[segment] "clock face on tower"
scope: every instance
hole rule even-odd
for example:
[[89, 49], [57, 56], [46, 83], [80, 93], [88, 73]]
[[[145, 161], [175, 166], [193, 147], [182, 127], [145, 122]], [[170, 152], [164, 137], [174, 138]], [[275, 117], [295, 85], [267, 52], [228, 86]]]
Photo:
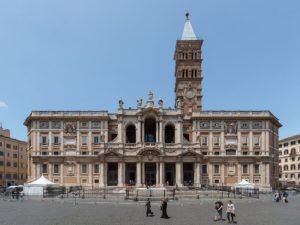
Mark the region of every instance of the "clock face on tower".
[[191, 89], [188, 89], [185, 94], [186, 97], [190, 99], [194, 97], [195, 96], [195, 92]]

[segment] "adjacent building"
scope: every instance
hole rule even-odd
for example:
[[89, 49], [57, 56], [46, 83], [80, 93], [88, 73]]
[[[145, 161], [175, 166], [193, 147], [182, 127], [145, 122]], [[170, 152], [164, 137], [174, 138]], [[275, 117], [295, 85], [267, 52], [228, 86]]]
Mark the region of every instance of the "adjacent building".
[[187, 13], [181, 40], [177, 40], [174, 56], [175, 64], [175, 108], [165, 108], [162, 98], [156, 104], [153, 99], [153, 93], [149, 92], [146, 101], [138, 97], [136, 107], [125, 108], [123, 101], [119, 100], [117, 113], [111, 113], [107, 111], [32, 111], [24, 123], [28, 128], [29, 157], [28, 166], [29, 181], [35, 179], [43, 174], [54, 182], [67, 186], [78, 185], [95, 187], [135, 185], [139, 187], [147, 185], [159, 186], [212, 185], [233, 185], [244, 179], [254, 183], [260, 188], [269, 189], [278, 183], [278, 129], [281, 125], [276, 117], [269, 111], [211, 111], [202, 109], [202, 49], [203, 40], [196, 37]]
[[300, 185], [300, 134], [293, 136], [283, 139], [279, 141], [279, 149], [280, 181], [285, 185]]
[[24, 183], [27, 179], [27, 157], [26, 155], [27, 143], [10, 137], [10, 131], [7, 129], [5, 129], [0, 126], [0, 186], [5, 187], [13, 185], [25, 184]]

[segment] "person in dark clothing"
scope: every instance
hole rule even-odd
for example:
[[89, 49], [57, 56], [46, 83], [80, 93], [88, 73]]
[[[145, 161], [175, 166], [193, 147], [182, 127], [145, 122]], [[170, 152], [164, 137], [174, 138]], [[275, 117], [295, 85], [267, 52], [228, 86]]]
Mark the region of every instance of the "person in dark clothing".
[[164, 199], [161, 206], [162, 213], [161, 218], [169, 219], [170, 218], [167, 214], [167, 201], [168, 200]]
[[151, 210], [151, 203], [149, 198], [148, 197], [145, 207], [147, 208], [146, 213], [147, 218], [148, 217], [150, 213], [150, 216], [153, 216], [154, 215], [152, 211]]

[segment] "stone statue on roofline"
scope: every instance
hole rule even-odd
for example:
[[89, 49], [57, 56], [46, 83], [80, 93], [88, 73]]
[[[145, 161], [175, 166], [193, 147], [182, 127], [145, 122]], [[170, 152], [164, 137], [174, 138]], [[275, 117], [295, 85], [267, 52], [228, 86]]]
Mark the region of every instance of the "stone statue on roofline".
[[122, 99], [120, 99], [119, 102], [119, 109], [123, 109], [123, 105], [124, 103]]
[[141, 108], [142, 106], [142, 98], [140, 96], [137, 101], [137, 108]]

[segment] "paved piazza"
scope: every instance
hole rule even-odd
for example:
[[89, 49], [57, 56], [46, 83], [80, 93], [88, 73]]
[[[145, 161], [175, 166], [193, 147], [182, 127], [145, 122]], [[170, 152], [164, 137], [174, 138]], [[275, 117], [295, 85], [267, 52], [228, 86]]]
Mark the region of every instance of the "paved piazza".
[[[0, 210], [1, 214], [0, 221], [0, 225], [12, 225], [16, 224], [29, 225], [80, 225], [119, 225], [117, 224], [140, 225], [149, 224], [192, 225], [227, 224], [227, 222], [213, 222], [214, 212], [212, 200], [186, 200], [170, 201], [168, 205], [168, 213], [171, 218], [168, 220], [160, 219], [160, 213], [159, 202], [152, 202], [152, 209], [155, 213], [155, 217], [145, 217], [145, 211], [144, 202], [115, 201], [111, 202], [99, 202], [96, 204], [90, 200], [80, 201], [78, 205], [74, 205], [72, 201], [48, 200], [25, 200], [21, 202], [0, 201]], [[235, 200], [238, 225], [252, 225], [256, 224], [265, 225], [300, 225], [299, 218], [300, 196], [291, 198], [289, 204], [280, 203], [276, 203], [267, 197], [258, 200], [250, 199]]]

